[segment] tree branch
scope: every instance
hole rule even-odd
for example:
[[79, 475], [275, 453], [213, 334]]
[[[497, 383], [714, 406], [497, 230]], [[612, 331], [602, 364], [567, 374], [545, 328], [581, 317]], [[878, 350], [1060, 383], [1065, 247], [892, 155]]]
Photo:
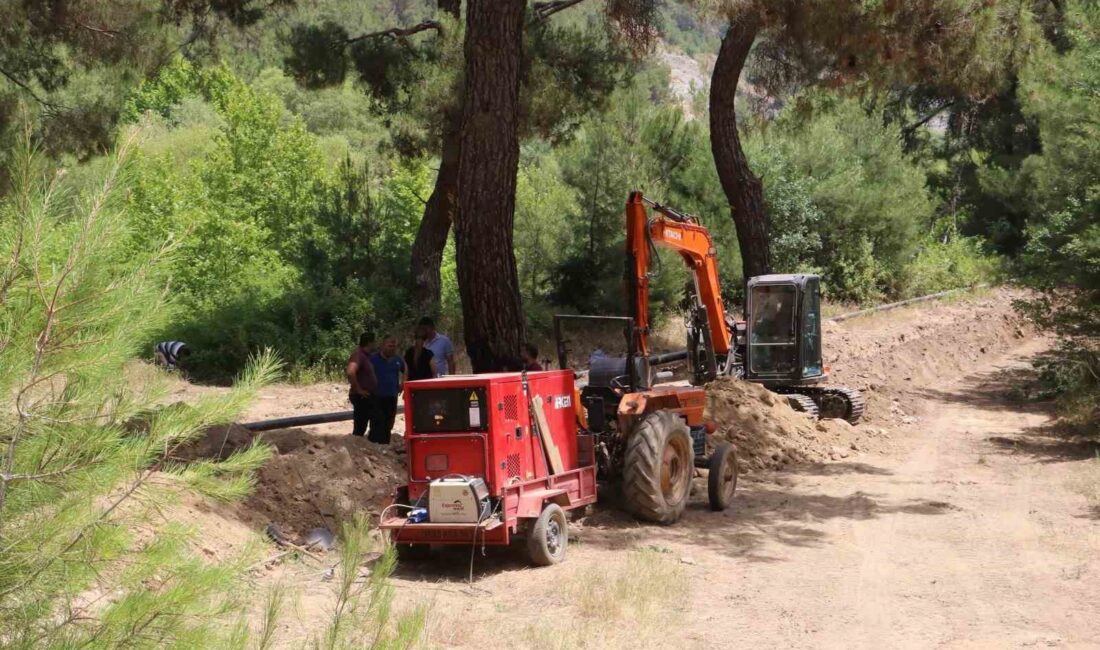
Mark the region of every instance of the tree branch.
[[372, 38], [386, 37], [397, 38], [410, 36], [424, 31], [431, 30], [439, 31], [442, 28], [439, 22], [432, 20], [427, 20], [406, 29], [397, 27], [375, 32], [373, 32], [350, 38], [344, 42], [349, 44]]
[[113, 38], [122, 32], [121, 31], [99, 28], [76, 21], [75, 24], [79, 27], [88, 31], [108, 36]]
[[544, 20], [554, 14], [585, 1], [583, 0], [554, 0], [546, 2], [536, 2], [533, 6], [533, 12], [537, 20]]
[[902, 132], [908, 137], [912, 135], [917, 129], [931, 121], [945, 110], [955, 105], [957, 100], [951, 100], [939, 106], [927, 115], [912, 124], [903, 127]]
[[41, 97], [26, 83], [4, 69], [0, 67], [0, 74], [14, 84], [29, 94], [36, 102], [45, 107], [52, 109], [59, 109], [64, 107], [49, 101]]
[[50, 471], [41, 471], [36, 473], [0, 474], [0, 480], [7, 482], [34, 480], [39, 480], [63, 475], [89, 466], [93, 463], [102, 459], [94, 458], [81, 463], [77, 463], [71, 464], [59, 469]]

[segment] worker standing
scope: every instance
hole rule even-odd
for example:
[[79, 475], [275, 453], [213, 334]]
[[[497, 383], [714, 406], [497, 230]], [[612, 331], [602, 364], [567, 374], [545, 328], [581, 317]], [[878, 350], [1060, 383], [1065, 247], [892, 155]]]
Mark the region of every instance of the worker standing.
[[380, 349], [370, 356], [378, 384], [372, 395], [372, 409], [368, 439], [372, 442], [380, 444], [389, 444], [396, 414], [398, 394], [400, 393], [405, 369], [405, 363], [397, 353], [397, 342], [395, 336], [387, 335], [382, 338]]
[[433, 319], [429, 317], [422, 317], [418, 324], [418, 334], [424, 335], [424, 346], [432, 351], [436, 366], [437, 376], [445, 376], [453, 373], [455, 369], [454, 349], [451, 340], [445, 335], [437, 332]]
[[353, 436], [365, 436], [370, 421], [372, 408], [372, 399], [371, 394], [377, 387], [377, 379], [371, 357], [374, 350], [374, 335], [368, 332], [360, 334], [358, 345], [349, 358], [345, 372], [349, 382], [349, 399], [353, 407]]
[[520, 356], [524, 371], [542, 371], [543, 367], [538, 360], [538, 347], [531, 343], [526, 343], [521, 347]]
[[406, 351], [404, 357], [408, 381], [430, 379], [437, 376], [433, 352], [424, 346], [424, 338], [418, 329], [414, 334], [414, 343]]

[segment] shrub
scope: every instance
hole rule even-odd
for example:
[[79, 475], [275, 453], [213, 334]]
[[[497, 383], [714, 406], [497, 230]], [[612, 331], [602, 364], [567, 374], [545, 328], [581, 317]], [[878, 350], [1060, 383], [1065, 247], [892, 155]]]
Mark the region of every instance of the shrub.
[[[274, 376], [277, 367], [271, 356], [260, 357], [242, 376], [235, 390], [223, 396], [204, 399], [187, 408], [154, 409], [160, 394], [155, 384], [132, 385], [127, 365], [163, 323], [165, 251], [158, 246], [136, 257], [126, 249], [127, 205], [118, 199], [125, 186], [124, 165], [132, 140], [125, 139], [98, 191], [77, 201], [75, 212], [68, 213], [57, 182], [42, 182], [30, 157], [15, 174], [18, 184], [14, 195], [0, 205], [0, 248], [7, 263], [0, 277], [0, 393], [7, 404], [0, 412], [0, 438], [3, 450], [0, 490], [0, 637], [7, 648], [25, 648], [129, 645], [141, 648], [177, 646], [238, 647], [246, 642], [248, 629], [240, 623], [242, 563], [235, 561], [213, 564], [192, 551], [186, 529], [160, 523], [156, 508], [180, 494], [197, 494], [224, 500], [242, 497], [251, 485], [251, 472], [268, 457], [268, 447], [254, 445], [221, 461], [177, 462], [174, 453], [212, 425], [233, 420], [256, 390]], [[137, 529], [152, 530], [151, 536], [134, 534]]]

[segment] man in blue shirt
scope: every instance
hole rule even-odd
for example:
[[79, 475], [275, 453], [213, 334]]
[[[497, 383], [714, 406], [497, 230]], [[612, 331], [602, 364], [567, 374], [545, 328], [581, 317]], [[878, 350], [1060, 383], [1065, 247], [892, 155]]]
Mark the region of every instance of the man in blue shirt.
[[424, 347], [432, 351], [436, 365], [437, 377], [445, 376], [455, 372], [455, 360], [453, 344], [447, 336], [436, 331], [433, 319], [429, 317], [422, 317], [418, 324], [418, 334], [424, 337]]
[[377, 382], [376, 387], [371, 394], [372, 408], [368, 440], [380, 444], [389, 444], [395, 420], [398, 397], [402, 387], [405, 366], [404, 362], [397, 353], [397, 341], [393, 335], [385, 335], [382, 340], [379, 350], [370, 356]]

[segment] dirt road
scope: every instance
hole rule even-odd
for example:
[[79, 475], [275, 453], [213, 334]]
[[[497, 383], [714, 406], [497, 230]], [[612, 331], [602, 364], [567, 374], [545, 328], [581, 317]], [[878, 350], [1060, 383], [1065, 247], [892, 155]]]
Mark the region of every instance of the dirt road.
[[[673, 527], [642, 525], [606, 502], [573, 526], [568, 558], [561, 566], [533, 569], [520, 549], [474, 549], [474, 581], [468, 584], [471, 548], [451, 548], [425, 564], [401, 564], [394, 577], [396, 611], [422, 606], [428, 611], [427, 647], [564, 649], [571, 648], [935, 648], [1100, 647], [1100, 511], [1082, 493], [1100, 494], [1100, 447], [1061, 435], [1043, 405], [1009, 398], [1026, 384], [1028, 360], [1050, 343], [1031, 336], [1010, 307], [1017, 294], [1001, 289], [952, 302], [924, 305], [828, 326], [827, 337], [834, 380], [864, 390], [869, 409], [863, 423], [827, 440], [810, 437], [805, 455], [759, 453], [739, 485], [736, 507], [722, 514], [706, 511], [703, 483], [683, 520]], [[346, 436], [346, 423], [264, 434], [278, 454], [261, 470], [255, 494], [233, 507], [192, 506], [177, 516], [203, 530], [204, 552], [218, 557], [244, 547], [269, 522], [292, 534], [344, 520], [359, 510], [377, 516], [378, 505], [403, 477], [403, 454]], [[315, 638], [332, 612], [333, 588], [317, 565], [288, 563], [253, 574], [259, 595], [277, 581], [294, 586], [297, 602], [280, 625], [277, 647], [298, 648]], [[342, 384], [269, 387], [247, 416], [254, 419], [345, 408]], [[246, 430], [212, 430], [214, 449], [252, 441]], [[181, 384], [176, 395], [182, 400], [212, 390]]]
[[[677, 527], [640, 526], [612, 510], [601, 510], [581, 524], [569, 560], [556, 568], [529, 570], [508, 555], [478, 558], [477, 592], [428, 594], [435, 619], [433, 642], [456, 647], [684, 647], [841, 648], [1100, 647], [1100, 520], [1073, 485], [1095, 469], [1088, 443], [1072, 444], [1044, 430], [1051, 417], [1043, 410], [1007, 400], [1004, 395], [1027, 359], [1046, 344], [1033, 339], [992, 364], [991, 368], [938, 389], [928, 387], [906, 405], [919, 419], [896, 432], [893, 452], [754, 476], [740, 485], [737, 509], [720, 515], [706, 511], [701, 501]], [[419, 570], [404, 569], [396, 582], [402, 595], [416, 594], [438, 580], [460, 591], [466, 556], [450, 555]], [[618, 587], [633, 580], [638, 590], [660, 592], [645, 616], [601, 619], [600, 606], [585, 607], [590, 599], [634, 598]], [[638, 550], [659, 560], [647, 570], [665, 572], [659, 579], [628, 575]], [[679, 584], [686, 592], [666, 608], [664, 593], [675, 594]], [[500, 636], [501, 625], [516, 631], [518, 638]]]

